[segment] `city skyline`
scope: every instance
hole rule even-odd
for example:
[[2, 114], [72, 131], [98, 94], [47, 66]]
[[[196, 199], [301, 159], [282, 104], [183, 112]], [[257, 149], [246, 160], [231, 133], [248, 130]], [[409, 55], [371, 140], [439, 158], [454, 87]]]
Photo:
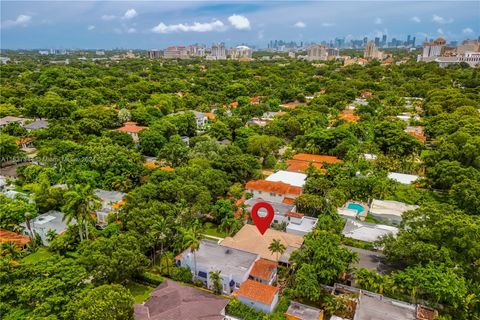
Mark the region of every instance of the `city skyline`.
[[479, 3], [471, 1], [454, 2], [410, 1], [405, 2], [387, 1], [287, 2], [216, 2], [206, 1], [184, 2], [142, 2], [72, 1], [60, 3], [48, 1], [3, 1], [1, 5], [1, 32], [3, 49], [64, 48], [136, 48], [141, 49], [164, 48], [170, 45], [198, 43], [209, 45], [218, 42], [224, 42], [229, 46], [245, 43], [266, 48], [271, 39], [287, 39], [298, 42], [321, 42], [339, 37], [347, 40], [368, 38], [372, 40], [385, 34], [389, 38], [406, 39], [408, 34], [416, 38], [418, 46], [426, 39], [442, 37], [448, 41], [479, 37], [480, 26], [478, 19]]

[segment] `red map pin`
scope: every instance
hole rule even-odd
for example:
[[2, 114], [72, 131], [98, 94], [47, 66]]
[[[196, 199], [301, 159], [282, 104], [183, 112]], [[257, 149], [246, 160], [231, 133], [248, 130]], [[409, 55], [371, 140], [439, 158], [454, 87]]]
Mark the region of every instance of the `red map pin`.
[[[274, 210], [272, 206], [268, 203], [266, 202], [258, 202], [252, 207], [251, 212], [251, 217], [257, 228], [262, 235], [264, 234], [270, 225], [274, 217]], [[265, 217], [261, 217], [258, 215], [258, 211], [261, 207], [267, 210], [267, 214]]]

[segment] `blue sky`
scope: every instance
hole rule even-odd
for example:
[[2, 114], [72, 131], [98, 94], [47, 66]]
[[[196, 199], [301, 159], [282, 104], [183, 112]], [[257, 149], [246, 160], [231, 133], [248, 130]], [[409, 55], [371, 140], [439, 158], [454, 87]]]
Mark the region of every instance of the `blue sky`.
[[209, 45], [214, 42], [225, 42], [231, 46], [243, 43], [265, 47], [269, 40], [276, 39], [313, 42], [341, 37], [352, 38], [374, 37], [383, 34], [404, 40], [408, 34], [417, 37], [417, 41], [441, 36], [449, 40], [459, 40], [478, 37], [480, 33], [480, 1], [358, 1], [351, 1], [202, 1], [1, 1], [1, 48], [144, 48], [163, 48], [169, 45], [199, 43]]

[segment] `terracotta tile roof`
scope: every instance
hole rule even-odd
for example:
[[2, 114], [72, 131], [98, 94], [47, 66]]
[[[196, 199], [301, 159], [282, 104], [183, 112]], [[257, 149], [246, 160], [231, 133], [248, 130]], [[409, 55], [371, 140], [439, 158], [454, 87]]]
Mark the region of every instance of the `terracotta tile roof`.
[[296, 160], [287, 160], [287, 162], [288, 166], [286, 170], [288, 171], [304, 173], [306, 172], [311, 162], [314, 167], [315, 168], [321, 170], [323, 167], [321, 163], [312, 162]]
[[294, 160], [307, 161], [322, 163], [324, 162], [328, 164], [333, 164], [342, 162], [343, 161], [334, 156], [320, 155], [301, 153], [298, 154], [294, 155], [293, 158]]
[[286, 195], [287, 194], [300, 195], [302, 192], [302, 188], [294, 186], [281, 182], [277, 182], [262, 180], [251, 181], [247, 182], [245, 188], [249, 190], [255, 190], [273, 193]]
[[173, 168], [169, 166], [163, 166], [165, 167], [161, 167], [160, 170], [168, 172], [174, 171], [174, 168]]
[[250, 103], [255, 105], [260, 103], [260, 97], [256, 96], [254, 96], [250, 98]]
[[289, 103], [288, 103], [280, 105], [282, 107], [288, 109], [294, 109], [305, 104], [297, 102], [291, 102]]
[[128, 125], [133, 126], [139, 125], [137, 124], [139, 123], [132, 121], [128, 121], [130, 122], [125, 122], [124, 125], [126, 126], [130, 126]]
[[372, 92], [368, 91], [363, 91], [365, 92], [362, 92], [360, 96], [362, 97], [360, 98], [367, 98], [372, 96], [373, 95]]
[[235, 108], [238, 107], [238, 102], [236, 101], [234, 101], [230, 103], [230, 107], [231, 107]]
[[255, 263], [250, 273], [250, 276], [261, 279], [266, 280], [270, 280], [275, 270], [279, 263], [264, 259], [260, 259], [255, 262]]
[[[287, 247], [287, 250], [294, 248], [293, 250], [300, 248], [303, 242], [303, 237], [301, 236], [271, 229], [269, 229], [262, 235], [254, 225], [247, 224], [232, 237], [227, 237], [219, 243], [220, 245], [257, 254], [262, 258], [273, 261], [277, 261], [277, 253], [273, 254], [268, 248], [273, 239], [278, 239], [281, 243]], [[279, 256], [280, 260], [283, 257]]]
[[293, 204], [295, 203], [295, 199], [287, 197], [285, 197], [282, 202], [282, 203], [287, 204]]
[[33, 138], [27, 137], [25, 138], [20, 138], [16, 140], [16, 144], [19, 145], [25, 144], [26, 143], [34, 141], [31, 139]]
[[137, 133], [147, 128], [148, 127], [142, 126], [137, 126], [137, 123], [135, 122], [126, 122], [123, 127], [116, 129], [118, 131], [130, 133]]
[[16, 245], [19, 246], [23, 246], [29, 243], [32, 240], [27, 236], [21, 235], [14, 232], [2, 229], [0, 229], [0, 244], [7, 242], [11, 242]]
[[339, 118], [351, 122], [357, 122], [360, 118], [359, 116], [355, 115], [350, 111], [345, 111], [340, 114]]
[[404, 131], [409, 134], [411, 135], [421, 142], [424, 143], [426, 142], [426, 137], [424, 133], [423, 128], [422, 126], [407, 126]]
[[295, 212], [288, 212], [284, 215], [286, 216], [298, 218], [300, 218], [304, 217], [304, 214]]
[[123, 200], [121, 200], [116, 203], [112, 205], [113, 210], [114, 209], [117, 209], [124, 205], [126, 202]]
[[242, 283], [237, 293], [237, 297], [244, 297], [250, 300], [256, 301], [265, 304], [270, 305], [272, 302], [275, 296], [279, 291], [279, 288], [264, 284], [256, 281], [251, 280], [247, 280]]
[[207, 118], [211, 120], [214, 119], [216, 118], [214, 117], [216, 117], [214, 113], [204, 113]]

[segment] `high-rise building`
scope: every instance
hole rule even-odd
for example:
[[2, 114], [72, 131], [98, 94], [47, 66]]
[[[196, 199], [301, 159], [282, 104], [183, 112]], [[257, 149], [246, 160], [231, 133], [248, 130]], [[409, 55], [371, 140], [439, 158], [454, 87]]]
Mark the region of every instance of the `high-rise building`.
[[184, 46], [169, 46], [171, 47], [167, 47], [164, 51], [164, 57], [168, 59], [174, 59], [178, 58], [181, 59], [185, 59], [189, 58], [188, 51], [188, 49]]
[[417, 61], [430, 61], [437, 57], [441, 56], [446, 45], [445, 39], [441, 38], [437, 38], [436, 40], [428, 42], [425, 42], [424, 45], [422, 55], [417, 56]]
[[326, 47], [322, 45], [311, 45], [307, 50], [307, 60], [312, 61], [318, 60], [322, 61], [326, 61], [328, 57], [328, 52]]
[[364, 52], [364, 58], [369, 59], [378, 59], [382, 60], [383, 58], [383, 52], [379, 51], [376, 47], [374, 42], [373, 41], [369, 41], [366, 46]]
[[375, 37], [375, 38], [374, 42], [376, 47], [379, 47], [380, 45], [380, 38], [379, 37]]
[[363, 46], [366, 47], [368, 42], [368, 38], [366, 37], [364, 37], [363, 40]]
[[407, 40], [405, 44], [406, 46], [410, 46], [411, 44], [411, 35], [408, 35], [407, 38]]
[[415, 47], [416, 38], [415, 35], [412, 39], [412, 41], [411, 46], [414, 47]]
[[207, 58], [211, 60], [225, 60], [227, 56], [226, 51], [226, 49], [224, 43], [218, 43], [220, 44], [216, 44], [212, 45], [211, 52], [211, 53]]
[[231, 59], [251, 59], [252, 57], [253, 50], [247, 46], [241, 45], [229, 50], [229, 55]]
[[161, 56], [161, 51], [157, 49], [151, 49], [153, 50], [148, 50], [147, 53], [147, 57], [151, 59], [160, 58]]
[[382, 38], [382, 47], [386, 46], [387, 44], [387, 35], [383, 35]]

